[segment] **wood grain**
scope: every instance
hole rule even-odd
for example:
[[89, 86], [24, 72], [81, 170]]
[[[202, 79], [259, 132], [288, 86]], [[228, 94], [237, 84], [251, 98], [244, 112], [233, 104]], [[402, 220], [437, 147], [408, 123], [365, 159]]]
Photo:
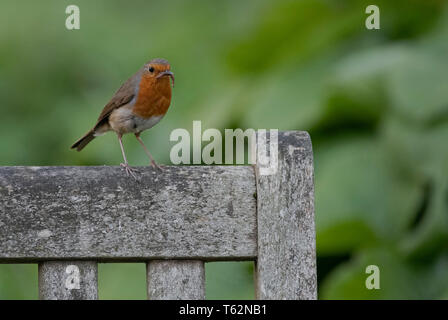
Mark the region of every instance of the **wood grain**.
[[[261, 175], [257, 165], [257, 198], [258, 254], [256, 272], [256, 291], [258, 299], [316, 299], [317, 295], [314, 206], [313, 160], [310, 136], [305, 132], [279, 132], [278, 137], [278, 167], [274, 175]], [[261, 147], [258, 143], [257, 148]]]
[[253, 168], [248, 166], [230, 167], [217, 166], [211, 167], [196, 166], [192, 167], [167, 167], [161, 173], [147, 167], [139, 167], [140, 181], [136, 182], [118, 167], [0, 167], [0, 262], [25, 262], [55, 260], [142, 261], [167, 258], [213, 260], [254, 260], [256, 255], [256, 221], [255, 176]]
[[205, 299], [205, 270], [203, 261], [179, 260], [176, 261], [172, 260], [163, 261], [159, 260], [152, 260], [147, 265], [147, 285], [148, 299], [153, 300], [201, 300]]
[[76, 261], [47, 261], [39, 264], [38, 272], [39, 292], [39, 299], [46, 300], [94, 300], [98, 299], [98, 271], [96, 262]]

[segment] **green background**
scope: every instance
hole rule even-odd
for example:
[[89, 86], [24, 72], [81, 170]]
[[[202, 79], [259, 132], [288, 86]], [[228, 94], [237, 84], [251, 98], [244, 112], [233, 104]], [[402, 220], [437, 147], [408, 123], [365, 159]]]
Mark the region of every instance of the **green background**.
[[[22, 1], [3, 0], [0, 4], [0, 165], [116, 165], [122, 161], [116, 136], [108, 134], [96, 140], [79, 154], [68, 147], [92, 126], [101, 109], [121, 83], [151, 58], [162, 57], [169, 60], [176, 77], [172, 107], [161, 123], [141, 136], [160, 163], [169, 163], [169, 133], [176, 128], [192, 129], [192, 120], [201, 120], [204, 128], [277, 128], [281, 130], [307, 130], [311, 133], [315, 156], [316, 211], [319, 295], [320, 299], [448, 299], [448, 3], [441, 0], [387, 0], [364, 1], [350, 0], [157, 1]], [[206, 264], [207, 298], [253, 298], [253, 268], [250, 262]], [[99, 264], [100, 299], [145, 299], [145, 268], [143, 264]], [[33, 265], [0, 265], [0, 299], [37, 299], [37, 267]], [[123, 138], [131, 165], [148, 165], [146, 157], [134, 137]], [[70, 4], [78, 5], [81, 12], [81, 29], [70, 31], [65, 28], [65, 7]], [[375, 3], [381, 11], [381, 30], [367, 30], [365, 7]], [[367, 290], [365, 268], [371, 264], [377, 265], [381, 272], [381, 290]]]

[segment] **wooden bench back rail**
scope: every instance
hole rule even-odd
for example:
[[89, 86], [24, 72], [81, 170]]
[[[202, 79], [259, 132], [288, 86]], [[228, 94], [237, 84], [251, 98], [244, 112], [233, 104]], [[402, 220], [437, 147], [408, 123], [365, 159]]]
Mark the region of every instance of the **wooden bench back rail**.
[[272, 174], [261, 174], [260, 166], [169, 166], [161, 174], [149, 168], [140, 168], [139, 181], [131, 179], [118, 167], [0, 167], [0, 263], [39, 263], [39, 298], [44, 299], [98, 299], [97, 262], [145, 262], [147, 266], [147, 291], [149, 299], [205, 299], [204, 262], [250, 260], [256, 263], [256, 298], [261, 299], [317, 299], [314, 212], [313, 160], [311, 142], [307, 132], [278, 132], [278, 169]]

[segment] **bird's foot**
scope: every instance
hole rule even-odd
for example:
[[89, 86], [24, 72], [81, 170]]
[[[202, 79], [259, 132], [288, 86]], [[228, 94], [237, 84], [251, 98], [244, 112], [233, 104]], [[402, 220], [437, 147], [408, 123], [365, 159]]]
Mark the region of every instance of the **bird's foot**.
[[136, 181], [137, 179], [137, 174], [136, 176], [137, 170], [133, 169], [126, 163], [121, 163], [120, 166], [125, 169], [127, 175], [129, 176], [129, 175], [133, 177]]
[[152, 159], [150, 165], [155, 169], [157, 169], [161, 171], [163, 171], [163, 169], [164, 171], [163, 166], [159, 165], [153, 160]]

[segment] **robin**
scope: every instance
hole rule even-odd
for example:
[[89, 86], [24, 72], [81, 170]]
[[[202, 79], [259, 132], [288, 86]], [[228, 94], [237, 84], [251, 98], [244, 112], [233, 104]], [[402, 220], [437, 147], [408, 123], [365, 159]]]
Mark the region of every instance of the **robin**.
[[127, 174], [136, 178], [134, 171], [129, 165], [125, 153], [123, 146], [122, 139], [123, 134], [129, 133], [133, 133], [144, 149], [150, 160], [153, 167], [161, 169], [157, 164], [140, 137], [141, 132], [152, 127], [160, 121], [166, 113], [170, 105], [172, 93], [170, 78], [172, 79], [174, 87], [174, 75], [170, 70], [170, 64], [165, 59], [153, 59], [148, 62], [119, 88], [109, 102], [103, 109], [94, 127], [70, 147], [80, 151], [91, 141], [96, 137], [101, 135], [109, 131], [113, 131], [117, 134], [124, 161], [120, 165], [125, 169]]

